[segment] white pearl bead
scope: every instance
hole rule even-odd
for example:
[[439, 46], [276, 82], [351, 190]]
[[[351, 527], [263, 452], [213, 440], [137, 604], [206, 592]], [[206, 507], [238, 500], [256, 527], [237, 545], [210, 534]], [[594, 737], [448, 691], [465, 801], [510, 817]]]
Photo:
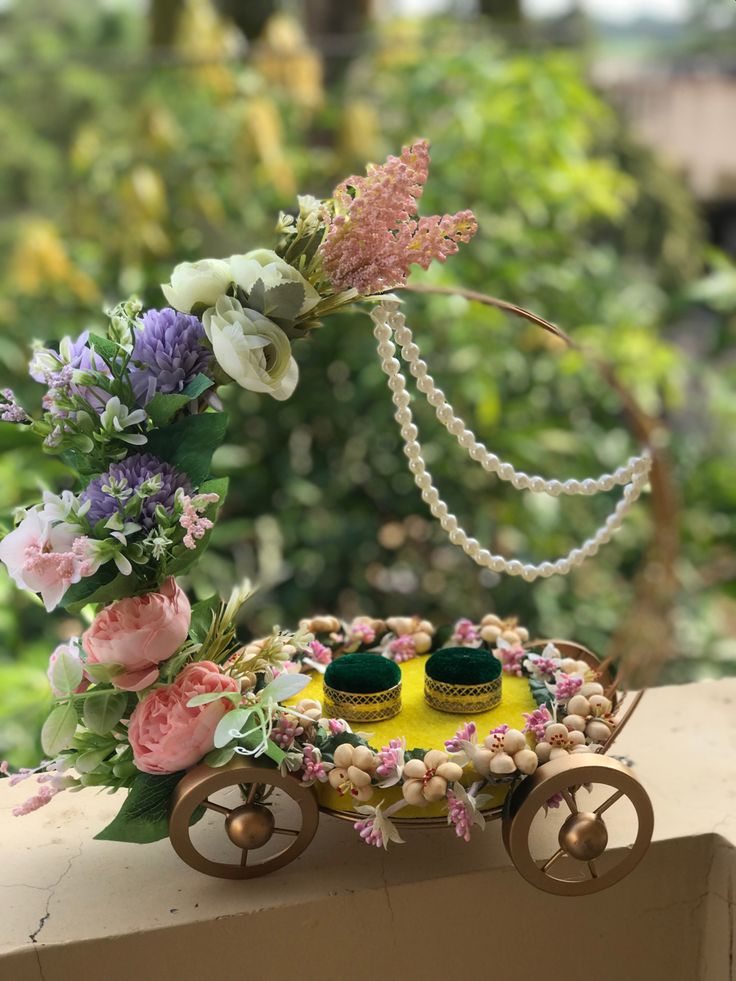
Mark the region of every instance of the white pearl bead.
[[[548, 480], [519, 471], [488, 450], [458, 416], [432, 378], [395, 299], [385, 299], [370, 312], [379, 355], [396, 410], [394, 417], [399, 425], [405, 444], [403, 448], [416, 484], [432, 515], [437, 518], [453, 544], [459, 545], [478, 565], [519, 576], [530, 582], [541, 576], [546, 578], [556, 573], [566, 574], [612, 538], [648, 481], [651, 459], [648, 451], [638, 457], [632, 457], [613, 473], [583, 480]], [[572, 549], [567, 556], [537, 565], [504, 559], [481, 547], [477, 540], [467, 535], [441, 499], [423, 460], [418, 430], [409, 407], [411, 400], [396, 352], [395, 340], [416, 381], [416, 386], [435, 410], [438, 419], [468, 453], [471, 459], [517, 488], [552, 495], [591, 495], [623, 485], [623, 495], [602, 526], [579, 548]]]

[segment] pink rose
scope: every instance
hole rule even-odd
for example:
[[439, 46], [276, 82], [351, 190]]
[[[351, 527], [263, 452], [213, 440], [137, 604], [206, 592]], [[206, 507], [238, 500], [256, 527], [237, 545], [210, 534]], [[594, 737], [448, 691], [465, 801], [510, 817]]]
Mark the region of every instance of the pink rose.
[[212, 749], [215, 729], [223, 716], [232, 706], [231, 701], [222, 699], [195, 707], [188, 707], [187, 702], [197, 694], [217, 692], [238, 692], [241, 688], [235, 679], [222, 673], [215, 663], [204, 661], [191, 664], [180, 673], [173, 683], [153, 690], [137, 706], [131, 716], [128, 735], [137, 769], [152, 774], [172, 773], [195, 765]]
[[89, 664], [119, 665], [125, 670], [111, 679], [115, 686], [124, 690], [139, 691], [157, 681], [159, 663], [171, 657], [186, 640], [191, 620], [191, 608], [187, 598], [174, 579], [170, 577], [162, 587], [161, 591], [119, 600], [100, 612], [82, 638]]

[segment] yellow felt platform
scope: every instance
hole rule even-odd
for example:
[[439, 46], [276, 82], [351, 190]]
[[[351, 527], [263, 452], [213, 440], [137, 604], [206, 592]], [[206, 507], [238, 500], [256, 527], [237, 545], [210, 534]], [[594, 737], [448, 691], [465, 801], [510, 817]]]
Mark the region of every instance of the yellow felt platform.
[[[504, 723], [514, 728], [524, 728], [523, 713], [532, 711], [537, 707], [526, 679], [502, 675], [502, 703], [493, 710], [467, 716], [441, 712], [430, 707], [424, 700], [424, 669], [427, 657], [417, 657], [401, 664], [402, 678], [402, 711], [392, 719], [381, 722], [353, 724], [355, 730], [368, 732], [370, 745], [376, 750], [388, 745], [390, 739], [403, 736], [406, 740], [407, 749], [444, 749], [444, 741], [452, 737], [464, 722], [475, 721], [481, 739], [493, 728]], [[318, 784], [316, 788], [320, 805], [325, 808], [340, 811], [352, 811], [352, 798], [341, 796], [327, 784]], [[396, 819], [442, 816], [446, 814], [446, 804], [441, 801], [423, 808], [406, 807], [396, 815]], [[312, 680], [295, 702], [303, 698], [313, 698], [323, 702], [323, 676], [315, 672]], [[387, 806], [402, 797], [400, 788], [376, 788], [370, 803], [374, 805], [382, 801]], [[507, 790], [503, 786], [491, 794], [492, 798], [485, 809], [491, 809], [502, 804]]]

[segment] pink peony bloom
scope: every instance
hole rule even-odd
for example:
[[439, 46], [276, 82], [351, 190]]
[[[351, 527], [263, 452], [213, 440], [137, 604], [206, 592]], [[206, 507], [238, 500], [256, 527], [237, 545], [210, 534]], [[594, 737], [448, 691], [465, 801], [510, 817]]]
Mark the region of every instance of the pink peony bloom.
[[205, 693], [239, 691], [239, 684], [235, 679], [222, 673], [215, 663], [204, 661], [187, 665], [173, 683], [153, 690], [137, 706], [131, 716], [128, 735], [137, 768], [145, 773], [160, 774], [177, 772], [195, 765], [212, 749], [215, 729], [223, 716], [232, 706], [230, 701], [221, 699], [191, 708], [187, 704], [194, 696]]
[[404, 148], [400, 157], [390, 156], [383, 165], [368, 165], [366, 177], [352, 176], [340, 183], [334, 190], [335, 213], [319, 250], [329, 282], [337, 290], [354, 288], [364, 296], [405, 285], [411, 264], [417, 264], [426, 270], [433, 260], [443, 261], [458, 250], [458, 244], [468, 242], [477, 229], [477, 221], [470, 210], [451, 215], [416, 218], [417, 201], [421, 197], [429, 168], [429, 144], [425, 139]]
[[158, 665], [173, 655], [187, 638], [191, 616], [189, 601], [174, 579], [170, 577], [158, 592], [121, 599], [101, 611], [83, 636], [83, 645], [88, 657], [88, 664], [120, 665], [124, 671], [111, 679], [115, 686], [124, 690], [139, 691], [154, 683], [159, 675]]
[[36, 511], [30, 510], [17, 527], [0, 542], [0, 559], [6, 566], [10, 575], [19, 587], [41, 594], [47, 612], [56, 607], [70, 586], [95, 570], [86, 553], [86, 537], [78, 535], [78, 529], [62, 523], [53, 527]]

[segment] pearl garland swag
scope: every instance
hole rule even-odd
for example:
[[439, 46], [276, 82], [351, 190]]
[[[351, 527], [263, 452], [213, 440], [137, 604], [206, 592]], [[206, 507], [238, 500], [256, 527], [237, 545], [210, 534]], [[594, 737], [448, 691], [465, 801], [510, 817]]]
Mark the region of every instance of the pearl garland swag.
[[[388, 384], [396, 410], [394, 417], [399, 425], [410, 470], [426, 504], [453, 544], [459, 547], [480, 566], [532, 581], [554, 575], [566, 575], [609, 542], [640, 495], [649, 478], [651, 457], [648, 451], [631, 458], [613, 473], [585, 479], [552, 480], [518, 471], [486, 448], [456, 413], [434, 381], [400, 309], [400, 301], [395, 296], [387, 296], [378, 303], [371, 313], [381, 368], [388, 377]], [[475, 462], [479, 462], [486, 471], [511, 484], [517, 489], [551, 495], [591, 496], [623, 486], [623, 496], [601, 527], [579, 547], [554, 561], [545, 561], [538, 564], [526, 563], [491, 553], [461, 527], [434, 485], [423, 458], [418, 429], [409, 406], [410, 399], [400, 361], [395, 356], [397, 344], [417, 387], [435, 410], [438, 420]]]

